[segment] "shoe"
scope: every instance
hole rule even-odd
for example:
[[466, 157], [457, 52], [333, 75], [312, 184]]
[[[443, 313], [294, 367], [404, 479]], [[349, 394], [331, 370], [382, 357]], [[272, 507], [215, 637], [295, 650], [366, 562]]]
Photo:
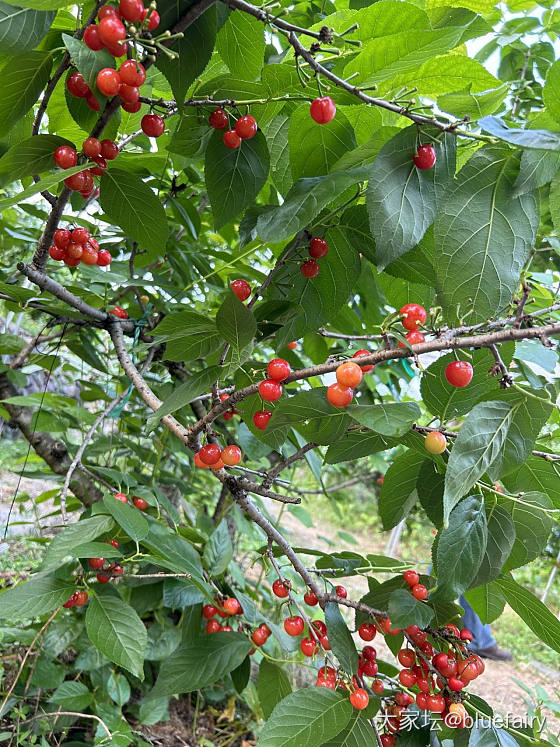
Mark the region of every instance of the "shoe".
[[475, 651], [481, 657], [496, 661], [513, 661], [513, 655], [509, 651], [501, 649], [497, 643], [489, 647]]

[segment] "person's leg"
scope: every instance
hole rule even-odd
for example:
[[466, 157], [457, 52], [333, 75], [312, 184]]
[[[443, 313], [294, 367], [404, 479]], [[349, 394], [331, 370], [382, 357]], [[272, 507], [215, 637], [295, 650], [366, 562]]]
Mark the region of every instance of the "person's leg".
[[483, 624], [464, 596], [459, 597], [459, 603], [464, 610], [463, 621], [464, 626], [472, 632], [473, 636], [473, 640], [469, 647], [476, 652], [489, 648], [497, 644], [492, 635], [490, 625], [488, 624]]

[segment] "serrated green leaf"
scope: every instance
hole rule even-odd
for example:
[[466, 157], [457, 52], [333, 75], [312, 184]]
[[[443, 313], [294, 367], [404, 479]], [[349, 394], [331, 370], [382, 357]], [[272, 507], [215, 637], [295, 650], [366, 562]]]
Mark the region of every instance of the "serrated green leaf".
[[43, 615], [50, 612], [65, 602], [75, 590], [75, 583], [71, 581], [64, 581], [51, 575], [38, 575], [32, 577], [27, 581], [7, 590], [0, 594], [0, 619], [9, 619], [12, 623]]
[[375, 405], [352, 405], [346, 408], [347, 414], [361, 424], [381, 435], [395, 437], [404, 435], [415, 421], [420, 417], [421, 411], [416, 403], [407, 402], [403, 403], [391, 403]]
[[[27, 53], [11, 60], [0, 70], [0, 95], [2, 99], [2, 107], [0, 113], [0, 131], [4, 132], [9, 130], [22, 117], [26, 114], [36, 101], [48, 81], [53, 59], [49, 53], [35, 51]], [[16, 9], [10, 6], [9, 11], [13, 13]], [[20, 14], [27, 12], [20, 9]], [[65, 176], [71, 172], [65, 171]]]
[[401, 589], [397, 589], [391, 593], [389, 600], [388, 611], [393, 628], [403, 628], [415, 624], [424, 629], [431, 622], [434, 617], [434, 612], [429, 605], [414, 598], [409, 590]]
[[510, 514], [514, 524], [515, 540], [505, 566], [505, 570], [510, 570], [527, 564], [539, 556], [546, 545], [555, 521], [549, 512], [552, 504], [546, 495], [538, 492], [527, 492], [522, 495], [518, 502], [504, 501], [502, 505]]
[[57, 13], [52, 12], [52, 8], [60, 7], [61, 2], [56, 5], [50, 4], [44, 0], [37, 0], [36, 6], [29, 0], [24, 0], [23, 4], [19, 3], [17, 8], [15, 4], [0, 3], [0, 48], [4, 56], [19, 55], [34, 49], [47, 33]]
[[560, 148], [560, 133], [545, 130], [512, 128], [508, 127], [499, 117], [493, 116], [487, 116], [479, 119], [479, 125], [485, 131], [502, 140], [518, 147], [543, 150], [558, 151]]
[[106, 496], [103, 501], [106, 508], [113, 517], [116, 522], [126, 533], [130, 538], [137, 542], [141, 541], [147, 537], [149, 529], [148, 522], [140, 510], [133, 506], [126, 503], [123, 503], [112, 496]]
[[0, 183], [4, 184], [12, 182], [23, 177], [48, 171], [55, 167], [53, 156], [55, 150], [62, 145], [73, 145], [67, 139], [54, 135], [40, 134], [24, 140], [18, 143], [8, 150], [0, 159]]
[[289, 426], [297, 430], [305, 439], [326, 444], [336, 441], [343, 433], [350, 421], [343, 409], [334, 407], [326, 400], [326, 387], [319, 387], [311, 390], [299, 392], [289, 398], [281, 399], [276, 406], [272, 417], [267, 427], [267, 432], [271, 433]]
[[420, 469], [426, 457], [412, 450], [409, 450], [395, 459], [385, 474], [379, 498], [379, 512], [384, 530], [391, 529], [407, 516], [417, 499], [416, 483]]
[[154, 428], [161, 419], [161, 418], [178, 410], [190, 403], [196, 397], [209, 390], [211, 384], [219, 378], [220, 372], [220, 368], [216, 366], [212, 366], [194, 373], [182, 384], [175, 388], [170, 396], [166, 398], [158, 410], [146, 420], [146, 427], [150, 429]]
[[218, 348], [223, 341], [217, 331], [214, 321], [201, 314], [191, 311], [183, 311], [168, 315], [153, 331], [160, 341], [166, 341], [166, 357], [173, 361], [190, 361], [196, 358], [201, 358], [205, 357]]
[[265, 719], [269, 718], [275, 706], [288, 695], [292, 692], [290, 682], [286, 674], [282, 668], [263, 658], [259, 667], [259, 673], [257, 681], [257, 690], [261, 706]]
[[259, 78], [264, 62], [265, 42], [263, 25], [261, 21], [245, 13], [234, 13], [230, 14], [229, 18], [219, 32], [216, 41], [216, 47], [220, 55], [233, 75], [240, 77], [246, 80], [254, 80]]
[[505, 601], [504, 597], [496, 583], [494, 582], [488, 584], [476, 587], [466, 591], [464, 596], [484, 624], [488, 624], [494, 622], [503, 612], [505, 605]]
[[474, 579], [470, 583], [470, 587], [476, 587], [490, 582], [499, 576], [511, 552], [515, 539], [515, 524], [509, 512], [496, 502], [487, 512], [487, 544], [483, 555], [481, 564]]
[[67, 526], [64, 530], [53, 538], [48, 547], [43, 560], [42, 567], [45, 569], [57, 567], [64, 558], [69, 555], [73, 555], [74, 548], [96, 538], [102, 534], [107, 532], [111, 532], [115, 527], [115, 523], [112, 517], [102, 514], [100, 514]]
[[205, 567], [213, 577], [224, 573], [233, 557], [233, 548], [226, 520], [224, 518], [210, 536], [205, 546], [203, 554], [203, 562]]
[[536, 490], [545, 494], [549, 497], [552, 505], [556, 509], [560, 508], [560, 474], [557, 467], [554, 463], [535, 456], [530, 456], [528, 460], [515, 471], [509, 473], [503, 478], [503, 482], [510, 492], [515, 493]]
[[335, 163], [347, 152], [357, 147], [353, 129], [348, 119], [342, 112], [338, 112], [335, 118], [327, 124], [319, 125], [311, 117], [309, 111], [309, 104], [305, 103], [298, 107], [292, 114], [290, 118], [289, 141], [291, 175], [294, 180], [304, 177], [312, 177], [327, 174]]
[[65, 681], [57, 688], [48, 701], [58, 704], [64, 710], [82, 711], [88, 707], [93, 699], [93, 695], [83, 683], [72, 681]]
[[543, 91], [543, 99], [548, 113], [560, 124], [560, 61], [556, 61], [549, 69], [546, 75], [546, 79]]
[[358, 654], [351, 634], [337, 604], [333, 602], [329, 602], [325, 607], [325, 621], [327, 628], [327, 634], [332, 651], [337, 658], [345, 672], [349, 673], [356, 673], [358, 665]]
[[97, 87], [97, 74], [104, 68], [115, 68], [115, 59], [111, 56], [107, 50], [93, 51], [84, 42], [66, 34], [62, 34], [62, 38], [63, 42], [78, 70], [86, 80], [90, 88], [99, 100], [104, 98], [100, 93]]
[[226, 296], [216, 316], [216, 327], [223, 338], [233, 347], [237, 350], [240, 350], [247, 346], [255, 337], [257, 329], [257, 324], [252, 311], [243, 304], [231, 290], [226, 295]]

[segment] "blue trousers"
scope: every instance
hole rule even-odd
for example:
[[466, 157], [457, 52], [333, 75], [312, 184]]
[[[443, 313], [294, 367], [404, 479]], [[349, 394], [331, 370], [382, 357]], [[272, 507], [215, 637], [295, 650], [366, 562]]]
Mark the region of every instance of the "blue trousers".
[[459, 603], [464, 610], [463, 621], [464, 626], [472, 632], [473, 638], [470, 648], [476, 652], [493, 646], [496, 642], [491, 633], [491, 629], [489, 624], [483, 624], [478, 616], [466, 600], [464, 596], [459, 597]]

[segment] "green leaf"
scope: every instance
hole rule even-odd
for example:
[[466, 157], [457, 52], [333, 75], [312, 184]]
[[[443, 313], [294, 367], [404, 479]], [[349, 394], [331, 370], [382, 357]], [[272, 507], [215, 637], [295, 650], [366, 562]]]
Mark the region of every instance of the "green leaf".
[[512, 198], [511, 192], [518, 173], [518, 156], [506, 146], [487, 146], [478, 150], [460, 171], [453, 186], [447, 194], [435, 222], [434, 232], [435, 240], [434, 264], [444, 316], [448, 319], [462, 316], [469, 310], [469, 323], [486, 320], [493, 317], [495, 310], [503, 307], [510, 302], [519, 281], [519, 274], [533, 245], [539, 220], [538, 205], [534, 193]]
[[490, 721], [485, 719], [483, 723], [486, 721], [487, 725], [478, 726], [471, 730], [468, 747], [519, 747], [519, 743], [508, 732], [503, 729], [493, 726]]
[[324, 688], [315, 687], [301, 689], [287, 696], [276, 706], [260, 734], [259, 747], [318, 747], [326, 740], [333, 738], [347, 725], [352, 713], [352, 707], [347, 697], [339, 693]]
[[223, 144], [221, 131], [216, 131], [209, 140], [205, 160], [205, 173], [206, 185], [213, 212], [215, 228], [219, 229], [235, 217], [246, 207], [252, 203], [266, 182], [269, 169], [269, 155], [265, 137], [259, 130], [253, 138], [243, 141], [240, 147], [233, 150], [228, 148]]
[[349, 432], [342, 435], [337, 441], [330, 445], [325, 456], [325, 463], [330, 464], [334, 464], [346, 461], [353, 461], [359, 458], [383, 451], [397, 445], [397, 441], [381, 437], [377, 434], [373, 433]]
[[99, 542], [91, 541], [75, 546], [71, 549], [71, 553], [74, 557], [79, 558], [105, 557], [108, 558], [123, 558], [123, 553], [108, 542]]
[[103, 68], [115, 68], [115, 59], [111, 56], [107, 50], [93, 51], [82, 41], [70, 36], [66, 34], [62, 34], [62, 38], [63, 42], [79, 72], [83, 75], [91, 89], [98, 97], [103, 98], [97, 87], [97, 75]]
[[54, 166], [53, 153], [60, 145], [73, 145], [67, 139], [54, 135], [41, 134], [26, 139], [11, 147], [0, 159], [0, 183], [4, 184], [12, 182], [23, 177], [51, 170]]
[[325, 621], [327, 628], [327, 632], [329, 643], [334, 654], [337, 658], [345, 672], [349, 673], [356, 673], [358, 665], [358, 654], [351, 634], [337, 604], [333, 602], [329, 602], [325, 607]]
[[107, 693], [113, 702], [120, 706], [121, 706], [130, 701], [131, 689], [127, 679], [122, 673], [112, 671], [105, 686]]
[[282, 195], [286, 195], [292, 185], [290, 162], [289, 143], [288, 138], [290, 127], [290, 117], [286, 114], [280, 114], [273, 118], [266, 129], [265, 137], [266, 136], [270, 157], [270, 177], [274, 185]]
[[374, 162], [366, 196], [371, 231], [376, 243], [375, 253], [378, 267], [382, 269], [417, 245], [433, 222], [442, 199], [455, 173], [455, 160], [456, 138], [451, 135], [444, 135], [440, 143], [436, 145], [437, 159], [434, 168], [422, 171], [415, 166], [412, 159], [418, 144], [417, 126], [413, 125], [393, 136], [381, 149]]
[[75, 590], [75, 581], [65, 581], [55, 578], [51, 575], [41, 575], [33, 576], [27, 581], [7, 590], [0, 594], [0, 619], [8, 619], [12, 623], [47, 614], [65, 602]]
[[560, 133], [545, 130], [510, 128], [499, 117], [493, 116], [486, 116], [479, 120], [480, 127], [485, 131], [502, 140], [518, 147], [544, 150], [557, 151], [560, 149]]
[[178, 579], [168, 578], [164, 580], [163, 589], [163, 605], [175, 609], [179, 609], [192, 606], [208, 600], [206, 596], [199, 587], [200, 583], [195, 583], [189, 579]]
[[371, 747], [372, 743], [372, 728], [371, 724], [363, 713], [357, 712], [351, 719], [347, 726], [335, 737], [324, 743], [323, 747]]
[[113, 517], [118, 525], [122, 528], [131, 539], [138, 542], [146, 538], [148, 534], [149, 528], [148, 522], [140, 510], [128, 504], [121, 502], [111, 495], [105, 497], [103, 500], [104, 505]]
[[[216, 39], [217, 25], [217, 10], [215, 5], [209, 7], [192, 23], [185, 29], [183, 37], [170, 43], [167, 47], [178, 54], [173, 60], [164, 54], [159, 56], [156, 65], [163, 73], [171, 85], [175, 100], [179, 103], [183, 103], [188, 88], [203, 71], [210, 60]], [[162, 23], [157, 32], [163, 31]]]
[[99, 199], [101, 207], [109, 220], [122, 228], [124, 232], [146, 249], [157, 250], [164, 246], [168, 233], [168, 224], [163, 206], [150, 187], [137, 175], [115, 168], [111, 168], [106, 170], [101, 178]]
[[64, 710], [83, 711], [89, 706], [93, 699], [93, 695], [83, 683], [74, 681], [65, 681], [57, 688], [48, 701], [58, 704]]
[[255, 80], [259, 78], [263, 67], [265, 47], [264, 28], [261, 21], [243, 12], [239, 13], [233, 12], [219, 32], [216, 41], [216, 48], [232, 74], [245, 80]]
[[404, 435], [415, 421], [420, 417], [421, 411], [417, 404], [412, 402], [404, 403], [391, 403], [375, 405], [352, 405], [346, 408], [346, 412], [359, 423], [382, 435], [395, 437]]
[[297, 430], [306, 440], [324, 444], [335, 442], [342, 434], [350, 422], [342, 408], [335, 408], [326, 400], [326, 387], [319, 387], [311, 390], [301, 391], [290, 397], [279, 400], [272, 417], [267, 427], [267, 433], [271, 433], [289, 426]]
[[444, 506], [444, 521], [447, 521], [451, 512], [458, 502], [484, 474], [498, 456], [504, 444], [516, 407], [501, 401], [479, 403], [473, 408], [463, 424], [449, 457], [445, 479]]
[[202, 578], [203, 572], [199, 554], [191, 544], [181, 537], [154, 520], [150, 520], [150, 532], [142, 542], [150, 551], [153, 556], [158, 559], [161, 565], [175, 572], [182, 573], [190, 573], [198, 579]]
[[403, 628], [415, 624], [423, 628], [427, 626], [434, 617], [434, 612], [430, 606], [425, 603], [415, 599], [412, 595], [409, 590], [401, 589], [397, 589], [390, 594], [389, 601], [388, 610], [391, 620], [392, 626], [396, 628]]
[[475, 577], [469, 586], [474, 587], [489, 583], [499, 576], [506, 561], [510, 555], [516, 536], [515, 524], [509, 512], [497, 502], [487, 511], [487, 543], [480, 566]]
[[528, 460], [515, 471], [509, 473], [503, 479], [503, 483], [510, 492], [515, 493], [536, 490], [548, 496], [554, 508], [560, 508], [560, 474], [555, 463], [535, 456], [530, 456]]
[[492, 623], [502, 614], [505, 606], [505, 600], [503, 595], [496, 583], [492, 582], [484, 585], [473, 588], [465, 592], [466, 599], [484, 624]]
[[[44, 0], [38, 0], [37, 6], [39, 10], [33, 8], [33, 4], [27, 0], [24, 4], [28, 7], [16, 7], [12, 4], [0, 3], [0, 47], [3, 56], [19, 55], [34, 49], [47, 33], [56, 15], [50, 8], [59, 7], [62, 3], [55, 5], [42, 4]], [[16, 62], [12, 61], [10, 66]]]
[[142, 725], [152, 725], [160, 722], [169, 720], [169, 713], [168, 711], [169, 697], [163, 697], [161, 698], [143, 698], [141, 702], [138, 717]]
[[165, 618], [163, 624], [157, 622], [153, 622], [148, 629], [148, 635], [145, 655], [145, 659], [149, 661], [160, 661], [169, 658], [175, 651], [181, 643], [182, 631], [179, 625], [176, 626], [171, 619]]
[[115, 522], [111, 516], [99, 514], [90, 518], [82, 520], [68, 526], [60, 533], [53, 538], [48, 547], [45, 554], [42, 565], [43, 569], [58, 567], [66, 556], [74, 555], [74, 548], [96, 538], [103, 533], [110, 532], [115, 528]]
[[446, 94], [439, 96], [437, 100], [438, 108], [444, 111], [459, 117], [463, 117], [467, 115], [474, 119], [491, 114], [498, 110], [508, 92], [508, 85], [504, 83], [501, 86], [480, 92], [472, 92], [473, 86], [469, 83], [463, 90]]
[[204, 548], [203, 557], [203, 562], [205, 567], [213, 577], [224, 573], [233, 557], [233, 548], [226, 519], [223, 519], [211, 535]]
[[557, 618], [545, 605], [526, 589], [518, 584], [509, 574], [496, 580], [495, 584], [501, 589], [507, 603], [527, 626], [533, 631], [538, 638], [555, 651], [560, 652], [560, 622]]
[[111, 661], [129, 671], [140, 679], [144, 680], [143, 663], [147, 640], [147, 633], [144, 624], [133, 608], [124, 601], [120, 596], [111, 594], [98, 594], [89, 601], [86, 613], [86, 628], [88, 636], [96, 648]]
[[159, 676], [149, 698], [178, 693], [188, 693], [219, 681], [239, 666], [248, 654], [251, 646], [247, 637], [238, 633], [225, 632], [213, 635], [205, 635], [183, 645], [174, 652], [173, 657], [163, 662], [161, 666]]
[[378, 507], [384, 530], [391, 529], [407, 516], [417, 500], [416, 483], [421, 466], [426, 459], [425, 455], [409, 450], [395, 459], [387, 471], [381, 488]]
[[233, 347], [237, 350], [241, 350], [253, 341], [257, 331], [257, 324], [252, 311], [245, 306], [230, 289], [227, 294], [216, 316], [216, 327], [223, 338]]
[[173, 361], [191, 361], [196, 358], [204, 358], [217, 349], [223, 341], [218, 333], [214, 322], [203, 315], [192, 311], [182, 311], [177, 313], [173, 313], [164, 318], [153, 330], [153, 334], [157, 336], [158, 341], [166, 341], [166, 358]]
[[[67, 177], [84, 170], [84, 165], [78, 165], [66, 170], [58, 170], [53, 174], [45, 177], [36, 183], [34, 182], [23, 190], [15, 193], [14, 195], [0, 199], [0, 212], [11, 206], [19, 204], [28, 198], [44, 190], [49, 190]], [[21, 294], [22, 289], [13, 289], [9, 292], [13, 295], [16, 293]]]
[[557, 231], [559, 230], [560, 226], [560, 177], [558, 172], [552, 181], [550, 188], [549, 203], [553, 224]]
[[356, 142], [353, 129], [348, 119], [342, 112], [338, 112], [335, 118], [330, 122], [319, 126], [311, 117], [309, 113], [309, 103], [300, 105], [290, 116], [289, 142], [291, 173], [294, 180], [304, 177], [314, 177], [328, 173], [336, 162], [346, 153], [356, 147]]
[[435, 601], [447, 600], [452, 601], [462, 594], [471, 584], [481, 564], [487, 544], [487, 523], [482, 496], [469, 496], [458, 504], [451, 513], [448, 526], [439, 533], [437, 545], [437, 574], [438, 586], [431, 598]]
[[549, 69], [546, 75], [546, 81], [543, 90], [543, 99], [548, 113], [560, 124], [560, 61], [556, 61]]
[[148, 430], [153, 429], [165, 415], [173, 413], [187, 405], [196, 397], [209, 390], [211, 384], [219, 378], [220, 370], [219, 366], [212, 366], [194, 373], [182, 384], [175, 388], [170, 396], [165, 399], [163, 403], [154, 414], [148, 417], [146, 421], [146, 426]]
[[430, 520], [438, 529], [442, 527], [443, 523], [443, 499], [445, 475], [438, 472], [436, 462], [431, 459], [426, 459], [422, 465], [419, 472], [416, 487], [418, 498], [422, 507]]
[[201, 117], [199, 112], [195, 111], [190, 111], [186, 108], [181, 111], [179, 121], [175, 130], [167, 146], [168, 151], [189, 158], [197, 158], [202, 156], [213, 131], [208, 125], [207, 119]]
[[265, 720], [269, 718], [275, 706], [288, 695], [293, 691], [288, 677], [282, 668], [263, 658], [260, 663], [257, 684], [257, 691]]
[[324, 176], [298, 180], [289, 191], [282, 205], [272, 208], [258, 218], [257, 229], [260, 236], [264, 241], [278, 242], [289, 238], [307, 226], [321, 211], [325, 207], [347, 188], [368, 179], [370, 171], [369, 167], [361, 167], [348, 171], [340, 171]]
[[[12, 59], [0, 70], [0, 96], [2, 100], [2, 107], [0, 113], [0, 132], [9, 131], [18, 120], [25, 115], [37, 100], [41, 92], [48, 82], [52, 61], [51, 54], [35, 51]], [[63, 173], [66, 176], [71, 172], [67, 171]], [[12, 13], [16, 8], [10, 8]], [[20, 13], [27, 12], [20, 9]]]
[[526, 565], [539, 556], [546, 545], [555, 522], [550, 514], [538, 509], [550, 510], [551, 506], [549, 498], [544, 494], [537, 492], [529, 492], [523, 494], [518, 501], [510, 501], [504, 500], [503, 505], [510, 513], [515, 529], [515, 539], [504, 570], [509, 570]]
[[231, 672], [231, 677], [237, 693], [242, 693], [249, 683], [251, 671], [251, 661], [250, 656], [247, 656], [238, 667]]

